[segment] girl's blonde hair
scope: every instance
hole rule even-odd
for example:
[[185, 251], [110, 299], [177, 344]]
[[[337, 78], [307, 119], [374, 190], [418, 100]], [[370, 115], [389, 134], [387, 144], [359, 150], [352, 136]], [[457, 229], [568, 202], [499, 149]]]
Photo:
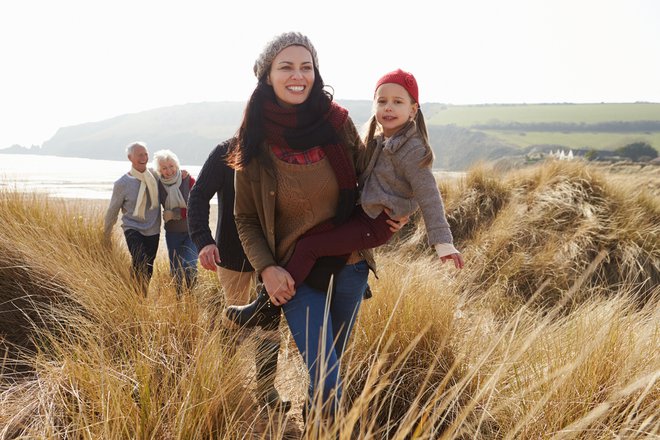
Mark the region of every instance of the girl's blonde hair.
[[[435, 157], [432, 149], [430, 146], [429, 138], [426, 124], [420, 107], [418, 107], [414, 121], [418, 135], [422, 138], [426, 153], [420, 164], [421, 167], [427, 167], [431, 168]], [[367, 129], [364, 141], [365, 145], [369, 145], [377, 135], [382, 134], [382, 129], [376, 119], [375, 110], [367, 123]], [[411, 96], [411, 100], [414, 104], [414, 100]]]

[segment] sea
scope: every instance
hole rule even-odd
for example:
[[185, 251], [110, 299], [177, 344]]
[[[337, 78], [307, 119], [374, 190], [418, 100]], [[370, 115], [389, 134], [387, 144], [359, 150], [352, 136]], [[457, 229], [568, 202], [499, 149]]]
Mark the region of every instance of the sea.
[[[130, 170], [130, 163], [126, 160], [122, 161], [100, 160], [83, 158], [20, 154], [0, 154], [0, 190], [8, 190], [43, 193], [51, 197], [78, 199], [94, 199], [107, 200], [111, 198], [113, 183], [123, 174]], [[463, 177], [465, 173], [459, 172], [435, 171], [437, 177], [450, 179]], [[201, 165], [188, 165], [182, 164], [181, 168], [186, 170], [196, 179], [201, 169]], [[210, 203], [216, 203], [214, 197]]]
[[[110, 200], [114, 182], [123, 174], [130, 170], [130, 163], [126, 160], [122, 161], [100, 160], [81, 158], [40, 155], [16, 154], [0, 154], [0, 190], [10, 190], [43, 193], [51, 197], [61, 198]], [[202, 167], [198, 165], [182, 165], [181, 168], [187, 170], [195, 179]]]

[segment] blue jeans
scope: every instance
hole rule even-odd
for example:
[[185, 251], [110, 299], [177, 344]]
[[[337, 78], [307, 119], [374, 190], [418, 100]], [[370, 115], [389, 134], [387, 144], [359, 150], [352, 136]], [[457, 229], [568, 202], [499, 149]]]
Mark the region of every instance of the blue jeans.
[[[330, 294], [312, 288], [305, 284], [299, 285], [293, 298], [283, 306], [286, 319], [297, 346], [307, 365], [310, 381], [308, 405], [322, 395], [324, 410], [333, 417], [341, 395], [342, 387], [339, 368], [341, 357], [345, 349], [367, 285], [369, 268], [365, 261], [345, 266], [334, 279], [335, 290]], [[324, 327], [324, 321], [327, 316], [327, 326]]]
[[177, 295], [179, 295], [183, 292], [184, 282], [189, 289], [193, 286], [196, 279], [197, 269], [198, 253], [194, 244], [192, 241], [188, 232], [167, 232], [167, 230], [165, 235], [170, 264], [170, 275], [175, 278]]

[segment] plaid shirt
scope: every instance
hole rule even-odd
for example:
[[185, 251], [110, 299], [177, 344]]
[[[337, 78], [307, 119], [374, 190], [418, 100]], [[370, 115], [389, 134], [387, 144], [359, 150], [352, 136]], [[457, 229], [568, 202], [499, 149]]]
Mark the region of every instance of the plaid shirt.
[[300, 165], [307, 165], [318, 162], [323, 159], [326, 155], [322, 148], [319, 146], [308, 149], [303, 151], [297, 150], [291, 148], [273, 145], [272, 150], [277, 158], [291, 164]]

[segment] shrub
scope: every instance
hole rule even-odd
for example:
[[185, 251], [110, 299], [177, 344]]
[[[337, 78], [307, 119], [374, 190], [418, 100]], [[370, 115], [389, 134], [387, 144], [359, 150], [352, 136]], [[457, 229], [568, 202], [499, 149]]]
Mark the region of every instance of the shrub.
[[648, 142], [638, 141], [640, 142], [635, 142], [622, 147], [614, 151], [619, 155], [628, 158], [634, 161], [638, 161], [645, 157], [652, 159], [658, 157], [658, 153]]

